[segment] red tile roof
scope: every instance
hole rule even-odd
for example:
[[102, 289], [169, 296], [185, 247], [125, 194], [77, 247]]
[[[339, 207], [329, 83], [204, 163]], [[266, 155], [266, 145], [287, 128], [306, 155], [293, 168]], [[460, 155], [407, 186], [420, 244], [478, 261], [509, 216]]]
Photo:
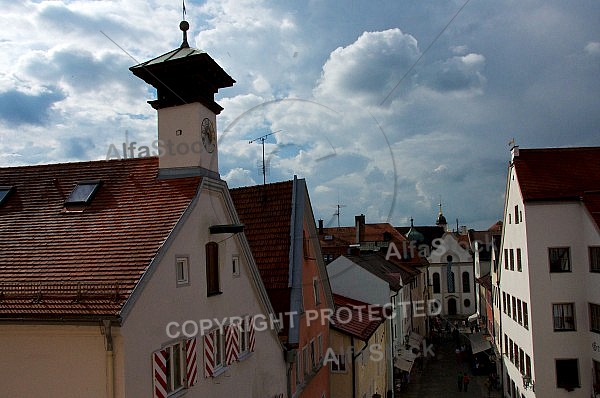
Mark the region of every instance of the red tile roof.
[[[383, 307], [366, 303], [343, 296], [337, 294], [333, 294], [335, 306], [335, 315], [331, 318], [332, 327], [344, 333], [362, 340], [367, 341], [385, 320]], [[346, 308], [349, 310], [340, 310], [340, 308]]]
[[593, 191], [600, 190], [600, 147], [581, 147], [578, 148], [519, 149], [519, 155], [514, 158], [514, 163], [520, 188], [525, 201], [536, 200], [580, 199], [586, 191]]
[[[0, 184], [17, 188], [0, 207], [0, 318], [83, 318], [97, 316], [118, 316], [119, 311], [196, 194], [201, 181], [200, 177], [163, 180], [157, 180], [158, 158], [100, 161], [0, 168]], [[104, 182], [88, 206], [65, 209], [64, 202], [78, 182], [99, 179]]]
[[573, 148], [519, 149], [519, 153], [513, 160], [520, 188], [525, 201], [546, 200], [582, 200], [582, 201], [600, 228], [600, 218], [597, 194], [600, 190], [600, 147], [577, 147]]
[[248, 240], [249, 244], [267, 291], [274, 289], [287, 289], [289, 280], [291, 226], [293, 181], [276, 183], [231, 189], [230, 193], [240, 220], [245, 226], [245, 234]]

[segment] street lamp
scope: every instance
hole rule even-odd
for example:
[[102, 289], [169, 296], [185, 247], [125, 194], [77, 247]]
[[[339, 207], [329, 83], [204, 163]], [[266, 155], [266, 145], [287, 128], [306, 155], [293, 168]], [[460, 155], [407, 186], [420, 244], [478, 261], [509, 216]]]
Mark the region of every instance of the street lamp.
[[532, 389], [530, 390], [534, 390], [534, 382], [531, 377], [531, 376], [523, 374], [523, 386], [525, 390]]

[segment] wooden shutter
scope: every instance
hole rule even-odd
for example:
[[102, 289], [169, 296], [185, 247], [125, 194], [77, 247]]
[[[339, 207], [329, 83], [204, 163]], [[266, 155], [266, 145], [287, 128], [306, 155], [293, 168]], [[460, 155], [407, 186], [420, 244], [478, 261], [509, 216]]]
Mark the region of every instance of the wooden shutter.
[[197, 357], [197, 342], [195, 337], [190, 339], [186, 340], [185, 349], [186, 347], [186, 368], [187, 386], [190, 387], [194, 386], [198, 380]]
[[204, 335], [203, 341], [204, 345], [204, 351], [205, 377], [211, 377], [214, 375], [215, 365], [215, 361], [216, 349], [215, 345], [214, 332]]
[[230, 364], [236, 361], [239, 357], [239, 335], [240, 331], [238, 325], [234, 324], [226, 326], [226, 364]]
[[153, 372], [153, 398], [167, 398], [167, 385], [166, 368], [166, 364], [167, 350], [158, 350], [152, 354]]

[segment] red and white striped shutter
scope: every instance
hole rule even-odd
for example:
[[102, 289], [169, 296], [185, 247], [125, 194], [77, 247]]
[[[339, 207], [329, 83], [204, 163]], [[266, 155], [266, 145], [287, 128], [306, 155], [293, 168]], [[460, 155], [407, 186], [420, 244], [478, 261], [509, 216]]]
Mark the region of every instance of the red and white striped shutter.
[[255, 351], [255, 328], [254, 324], [256, 317], [251, 317], [249, 320], [249, 326], [248, 324], [249, 330], [248, 347], [251, 352]]
[[158, 350], [152, 354], [153, 372], [153, 398], [167, 398], [167, 387], [166, 366], [166, 362], [167, 350]]
[[213, 376], [215, 368], [215, 353], [216, 355], [215, 345], [214, 332], [204, 335], [204, 357], [205, 373], [205, 377], [209, 377]]
[[186, 369], [187, 383], [188, 387], [192, 387], [196, 384], [198, 380], [197, 357], [197, 343], [196, 338], [191, 338], [186, 341]]
[[234, 362], [238, 359], [239, 355], [239, 328], [236, 324], [231, 324], [226, 327], [226, 362], [228, 365]]

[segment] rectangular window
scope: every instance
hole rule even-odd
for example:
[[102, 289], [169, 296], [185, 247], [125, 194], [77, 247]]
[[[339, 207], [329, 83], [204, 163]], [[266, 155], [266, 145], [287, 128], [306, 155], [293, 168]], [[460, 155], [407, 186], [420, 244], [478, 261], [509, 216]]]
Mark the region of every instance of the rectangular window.
[[219, 245], [215, 242], [210, 242], [205, 245], [206, 257], [206, 270], [207, 292], [208, 296], [220, 294], [219, 269]]
[[525, 372], [525, 355], [523, 349], [519, 348], [519, 369], [523, 375]]
[[590, 325], [590, 330], [593, 332], [600, 333], [600, 305], [589, 303]]
[[515, 250], [511, 248], [509, 251], [510, 255], [510, 270], [514, 272], [515, 266], [514, 251]]
[[0, 205], [2, 205], [7, 199], [13, 190], [15, 188], [12, 186], [0, 186]]
[[186, 257], [176, 257], [176, 282], [177, 286], [189, 285], [189, 259]]
[[504, 335], [504, 351], [505, 355], [508, 355], [509, 351], [508, 342], [508, 337], [505, 333]]
[[515, 210], [515, 224], [519, 224], [519, 209], [518, 205], [515, 205], [514, 212]]
[[564, 388], [570, 391], [581, 386], [580, 385], [578, 370], [578, 359], [556, 359], [556, 382], [557, 388]]
[[240, 276], [240, 263], [239, 256], [235, 255], [233, 256], [232, 257], [232, 274], [235, 278], [236, 277]]
[[512, 316], [513, 320], [517, 320], [516, 300], [516, 299], [513, 295], [512, 300]]
[[506, 293], [504, 292], [502, 292], [503, 298], [503, 311], [506, 315], [507, 311], [506, 309], [507, 307], [507, 300]]
[[215, 366], [215, 370], [224, 366], [225, 352], [225, 346], [224, 348], [225, 339], [223, 334], [220, 329], [217, 329], [212, 332], [213, 334], [214, 350]]
[[529, 325], [528, 320], [528, 304], [525, 302], [523, 302], [523, 325], [527, 330]]
[[305, 377], [310, 373], [309, 367], [309, 363], [308, 346], [304, 346], [303, 351], [303, 366]]
[[508, 265], [508, 249], [504, 249], [504, 268], [508, 270], [509, 266]]
[[525, 359], [526, 360], [525, 367], [525, 375], [531, 377], [531, 359], [529, 355], [527, 353]]
[[519, 299], [517, 299], [517, 322], [522, 325], [522, 301]]
[[342, 354], [335, 354], [336, 358], [330, 362], [331, 364], [331, 371], [334, 372], [345, 372], [346, 370], [345, 354], [341, 353]]
[[514, 363], [514, 356], [513, 343], [512, 339], [509, 339], [509, 357], [511, 362]]
[[315, 303], [315, 305], [319, 305], [321, 303], [320, 296], [319, 286], [319, 282], [318, 278], [313, 278], [313, 292]]
[[590, 272], [600, 272], [600, 246], [595, 246], [593, 247], [589, 247], [589, 256], [590, 268]]
[[316, 352], [316, 348], [314, 339], [310, 342], [310, 346], [311, 364], [311, 370], [316, 368], [317, 360], [317, 356], [316, 358], [317, 353]]
[[318, 357], [319, 363], [322, 363], [323, 359], [324, 348], [323, 345], [323, 339], [322, 334], [319, 334], [318, 337]]
[[516, 251], [517, 271], [522, 272], [522, 255], [521, 250], [522, 249], [518, 248], [517, 247]]
[[[196, 355], [186, 355], [186, 353], [192, 354], [196, 349], [196, 338], [191, 339], [170, 344], [153, 353], [152, 357], [153, 363], [153, 378], [154, 390], [165, 396], [170, 395], [188, 387], [195, 385], [197, 381], [197, 366]], [[190, 374], [190, 379], [185, 376]]]
[[570, 247], [559, 247], [557, 248], [549, 248], [549, 256], [550, 272], [571, 272], [570, 253]]
[[302, 351], [298, 350], [296, 358], [295, 366], [296, 368], [296, 384], [301, 384], [303, 379], [302, 362]]
[[596, 394], [600, 394], [600, 362], [593, 360], [593, 368], [594, 376], [593, 380], [594, 386], [594, 393]]
[[89, 204], [96, 193], [102, 184], [102, 181], [97, 180], [95, 181], [86, 181], [78, 183], [65, 201], [65, 204], [80, 205], [85, 205]]
[[239, 336], [240, 338], [240, 353], [245, 353], [249, 351], [249, 335], [250, 331], [249, 324], [250, 319], [248, 316], [244, 316], [240, 324], [240, 332]]
[[574, 309], [574, 303], [561, 303], [559, 304], [553, 304], [553, 309], [554, 331], [570, 331], [575, 330]]
[[520, 369], [520, 365], [519, 348], [518, 346], [515, 342], [513, 347], [515, 359], [515, 367], [518, 369]]

